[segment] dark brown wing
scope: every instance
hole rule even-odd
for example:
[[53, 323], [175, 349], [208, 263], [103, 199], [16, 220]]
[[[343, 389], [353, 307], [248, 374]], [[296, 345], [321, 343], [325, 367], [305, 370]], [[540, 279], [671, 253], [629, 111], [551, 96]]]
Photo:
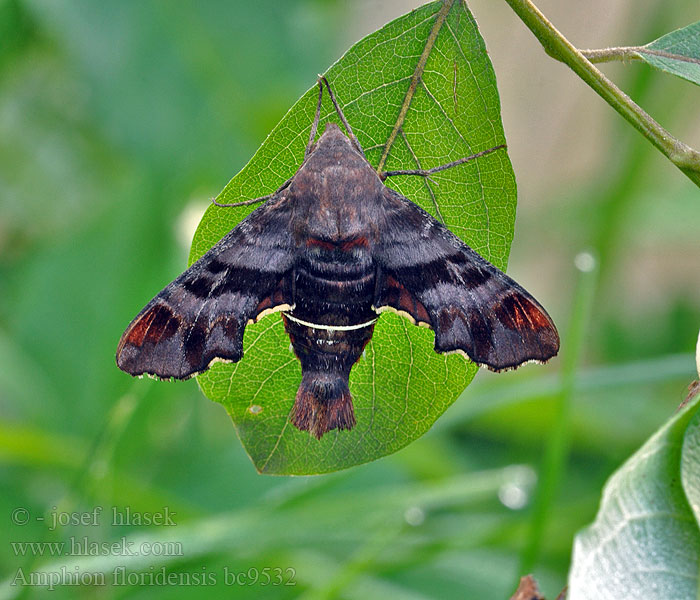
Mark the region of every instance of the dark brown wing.
[[249, 215], [200, 259], [152, 299], [127, 328], [118, 345], [116, 357], [119, 368], [133, 375], [147, 374], [161, 378], [186, 379], [207, 369], [215, 359], [235, 362], [243, 357], [243, 335], [246, 324], [268, 312], [283, 310], [292, 304], [291, 283], [294, 254], [289, 233], [290, 207], [282, 192], [279, 197], [273, 198]]
[[485, 260], [426, 212], [396, 192], [385, 188], [386, 218], [379, 241], [374, 250], [374, 258], [378, 266], [377, 296], [374, 305], [378, 312], [389, 309], [408, 314], [415, 322], [429, 325], [435, 332], [435, 351], [444, 353], [458, 351], [464, 352], [475, 362], [495, 370], [514, 368], [528, 361], [545, 361], [557, 354], [559, 347], [559, 338], [555, 325], [542, 306], [526, 291], [513, 280]]

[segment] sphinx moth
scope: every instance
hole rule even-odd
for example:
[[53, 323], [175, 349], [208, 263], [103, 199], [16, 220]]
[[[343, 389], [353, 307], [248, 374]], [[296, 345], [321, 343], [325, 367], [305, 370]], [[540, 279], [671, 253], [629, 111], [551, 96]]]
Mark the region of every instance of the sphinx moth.
[[[271, 195], [257, 200], [264, 202], [181, 275], [159, 292], [130, 323], [117, 346], [117, 366], [132, 375], [186, 379], [207, 370], [215, 360], [234, 362], [243, 359], [243, 336], [246, 325], [279, 310], [303, 374], [289, 418], [293, 425], [320, 438], [331, 429], [349, 430], [356, 425], [348, 375], [371, 338], [379, 314], [390, 309], [435, 332], [435, 352], [461, 352], [473, 361], [495, 371], [513, 369], [528, 361], [545, 362], [559, 351], [559, 338], [555, 325], [542, 306], [518, 284], [479, 255], [423, 209], [384, 184], [386, 177], [400, 174], [429, 175], [498, 150], [502, 145], [433, 169], [377, 173], [366, 157], [324, 77], [320, 79], [317, 111], [303, 162], [292, 178]], [[347, 134], [331, 122], [316, 142], [324, 83]]]

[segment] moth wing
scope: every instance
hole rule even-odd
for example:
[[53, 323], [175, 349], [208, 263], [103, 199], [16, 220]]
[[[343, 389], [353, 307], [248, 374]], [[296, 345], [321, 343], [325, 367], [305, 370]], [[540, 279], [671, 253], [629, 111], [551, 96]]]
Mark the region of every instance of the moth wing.
[[463, 352], [473, 361], [497, 371], [516, 367], [527, 361], [546, 361], [558, 353], [559, 338], [555, 325], [543, 307], [525, 290], [513, 280], [484, 259], [425, 211], [393, 190], [385, 188], [384, 201], [386, 221], [380, 239], [373, 252], [378, 268], [377, 292], [374, 305], [376, 311], [393, 310], [408, 316], [416, 323], [427, 325], [435, 331], [435, 350], [442, 353]]
[[282, 193], [264, 204], [243, 220], [202, 257], [153, 298], [128, 326], [118, 345], [116, 358], [119, 368], [133, 375], [147, 374], [161, 378], [185, 379], [206, 370], [215, 359], [234, 362], [243, 357], [243, 335], [246, 324], [271, 312], [290, 308], [292, 303], [292, 271], [294, 256], [289, 228], [291, 206]]

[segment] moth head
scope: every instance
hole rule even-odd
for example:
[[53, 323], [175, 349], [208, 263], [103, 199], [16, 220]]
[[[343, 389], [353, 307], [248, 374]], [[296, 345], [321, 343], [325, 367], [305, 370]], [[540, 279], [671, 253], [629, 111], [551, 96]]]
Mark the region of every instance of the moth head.
[[350, 139], [336, 123], [330, 122], [326, 124], [324, 131], [314, 146], [313, 151], [314, 152], [321, 150], [331, 151], [338, 150], [349, 150], [355, 152], [355, 150]]

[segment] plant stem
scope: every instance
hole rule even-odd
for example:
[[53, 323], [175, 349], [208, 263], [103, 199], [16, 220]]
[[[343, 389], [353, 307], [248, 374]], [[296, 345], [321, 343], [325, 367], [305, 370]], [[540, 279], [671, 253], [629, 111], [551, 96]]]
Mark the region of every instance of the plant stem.
[[700, 187], [700, 153], [674, 137], [659, 124], [601, 72], [555, 28], [530, 0], [506, 0], [513, 10], [538, 39], [548, 54], [570, 67], [575, 73], [642, 134], [692, 181]]

